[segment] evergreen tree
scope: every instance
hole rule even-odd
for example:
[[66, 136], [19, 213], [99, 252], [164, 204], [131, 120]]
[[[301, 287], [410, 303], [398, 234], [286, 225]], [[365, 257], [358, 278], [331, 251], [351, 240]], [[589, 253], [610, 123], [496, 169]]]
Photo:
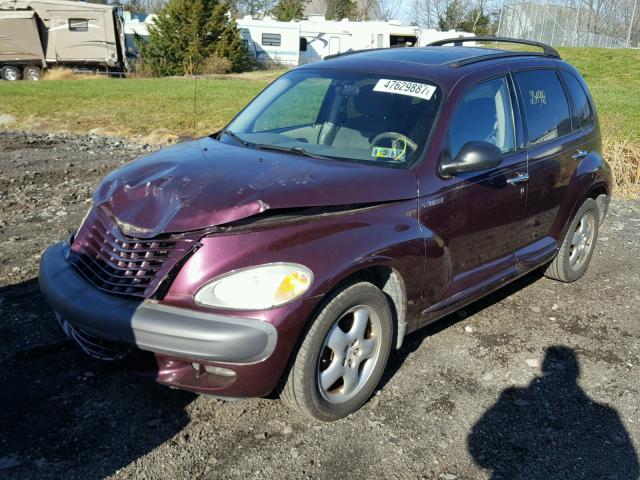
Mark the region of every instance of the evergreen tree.
[[357, 3], [353, 0], [327, 0], [326, 5], [326, 11], [325, 16], [327, 20], [342, 20], [343, 18], [347, 18], [351, 20], [355, 20], [357, 13]]
[[461, 0], [453, 0], [448, 2], [444, 11], [444, 14], [439, 16], [438, 21], [438, 28], [442, 31], [457, 29], [463, 21], [465, 13], [464, 7]]
[[310, 0], [280, 0], [272, 12], [276, 19], [281, 21], [302, 20], [306, 5]]
[[235, 23], [228, 15], [229, 7], [225, 0], [170, 0], [160, 12], [154, 25], [150, 27], [148, 41], [139, 43], [141, 55], [146, 68], [150, 69], [153, 74], [158, 76], [200, 74], [204, 60], [213, 55], [226, 58], [232, 62], [232, 70], [237, 72], [248, 69], [251, 65], [247, 50], [244, 47]]

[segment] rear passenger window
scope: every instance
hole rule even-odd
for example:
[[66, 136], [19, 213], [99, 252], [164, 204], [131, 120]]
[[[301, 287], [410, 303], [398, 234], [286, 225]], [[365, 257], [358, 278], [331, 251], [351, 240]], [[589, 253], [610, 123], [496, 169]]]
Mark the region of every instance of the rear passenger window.
[[571, 73], [565, 71], [561, 71], [561, 74], [567, 86], [575, 108], [574, 117], [574, 128], [579, 129], [585, 129], [592, 125], [594, 121], [593, 113], [585, 91], [582, 85], [576, 77]]
[[516, 73], [515, 76], [523, 101], [529, 136], [529, 144], [539, 144], [562, 136], [571, 132], [571, 124], [568, 101], [561, 83], [554, 70], [535, 70]]
[[465, 144], [472, 141], [483, 141], [497, 145], [504, 154], [515, 149], [515, 141], [512, 109], [508, 86], [504, 78], [498, 78], [475, 86], [466, 94], [453, 119], [450, 131], [451, 152], [452, 158], [456, 157]]

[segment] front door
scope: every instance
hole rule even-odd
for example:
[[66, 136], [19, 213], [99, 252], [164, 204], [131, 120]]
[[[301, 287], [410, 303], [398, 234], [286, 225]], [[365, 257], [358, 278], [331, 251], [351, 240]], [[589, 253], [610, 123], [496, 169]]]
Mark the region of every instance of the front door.
[[423, 323], [442, 315], [479, 295], [488, 288], [504, 281], [516, 274], [515, 250], [520, 246], [521, 238], [519, 234], [525, 205], [527, 184], [527, 160], [525, 152], [517, 148], [513, 108], [513, 95], [507, 77], [499, 77], [471, 87], [458, 106], [449, 127], [447, 154], [454, 158], [466, 143], [472, 141], [485, 141], [498, 146], [503, 153], [503, 161], [496, 168], [475, 172], [460, 173], [449, 179], [443, 179], [443, 187], [437, 194], [419, 199], [420, 218], [426, 236], [426, 268], [423, 292]]

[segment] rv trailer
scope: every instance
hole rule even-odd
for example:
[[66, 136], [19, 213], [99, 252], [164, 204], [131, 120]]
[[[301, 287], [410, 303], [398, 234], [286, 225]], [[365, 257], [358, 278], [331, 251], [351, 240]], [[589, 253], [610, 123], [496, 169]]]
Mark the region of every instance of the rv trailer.
[[37, 80], [40, 76], [43, 69], [53, 66], [63, 66], [73, 68], [97, 70], [124, 75], [127, 69], [123, 26], [117, 7], [75, 1], [57, 0], [0, 0], [0, 74], [4, 80], [17, 80], [23, 76], [28, 79]]
[[300, 51], [303, 47], [300, 32], [300, 23], [295, 21], [287, 22], [278, 21], [269, 17], [259, 20], [253, 19], [250, 15], [236, 21], [243, 42], [249, 53], [257, 62], [264, 66], [278, 65], [291, 66], [297, 66], [299, 62]]
[[300, 52], [301, 63], [310, 63], [322, 59], [327, 56], [345, 52], [351, 50], [361, 50], [379, 48], [412, 47], [418, 43], [419, 31], [416, 27], [403, 26], [397, 21], [369, 21], [353, 22], [345, 19], [340, 21], [328, 21], [323, 17], [314, 16], [300, 22], [301, 36], [307, 41], [303, 42], [307, 49]]

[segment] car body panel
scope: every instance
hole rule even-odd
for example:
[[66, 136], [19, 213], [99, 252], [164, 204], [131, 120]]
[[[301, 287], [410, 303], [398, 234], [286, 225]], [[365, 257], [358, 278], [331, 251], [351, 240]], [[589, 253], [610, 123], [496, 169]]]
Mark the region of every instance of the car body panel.
[[141, 238], [152, 238], [161, 234], [201, 229], [231, 222], [274, 209], [374, 203], [414, 198], [416, 194], [415, 174], [410, 170], [378, 167], [339, 161], [310, 158], [225, 144], [208, 137], [200, 140], [177, 145], [131, 162], [107, 175], [98, 187], [94, 196], [94, 203], [108, 208], [120, 224], [130, 229], [132, 235]]

